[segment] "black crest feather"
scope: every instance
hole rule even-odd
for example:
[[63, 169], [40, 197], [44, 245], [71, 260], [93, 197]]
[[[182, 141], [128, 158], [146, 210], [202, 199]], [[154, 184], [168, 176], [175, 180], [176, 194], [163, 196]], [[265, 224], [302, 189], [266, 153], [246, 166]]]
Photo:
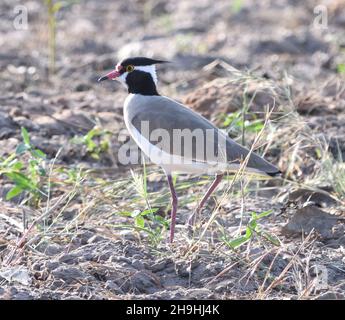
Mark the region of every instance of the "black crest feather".
[[128, 58], [121, 61], [120, 64], [125, 67], [125, 66], [129, 65], [140, 66], [145, 66], [157, 64], [166, 63], [169, 61], [159, 60], [143, 57], [131, 57], [133, 58]]

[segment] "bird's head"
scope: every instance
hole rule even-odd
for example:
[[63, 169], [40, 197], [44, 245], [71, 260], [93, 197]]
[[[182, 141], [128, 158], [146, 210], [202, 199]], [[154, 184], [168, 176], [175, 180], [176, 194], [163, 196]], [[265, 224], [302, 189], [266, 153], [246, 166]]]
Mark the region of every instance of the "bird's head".
[[158, 60], [142, 57], [135, 57], [131, 58], [128, 58], [121, 61], [116, 65], [115, 70], [110, 72], [98, 79], [98, 81], [109, 80], [118, 80], [127, 86], [129, 93], [153, 94], [153, 91], [156, 91], [157, 77], [155, 65], [158, 64], [167, 62], [168, 61]]

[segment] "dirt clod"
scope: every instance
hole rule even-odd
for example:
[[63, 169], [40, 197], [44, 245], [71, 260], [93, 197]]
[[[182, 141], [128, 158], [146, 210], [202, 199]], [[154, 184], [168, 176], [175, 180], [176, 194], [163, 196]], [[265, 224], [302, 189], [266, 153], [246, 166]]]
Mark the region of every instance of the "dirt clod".
[[313, 229], [320, 235], [322, 239], [329, 239], [334, 237], [333, 229], [339, 220], [344, 221], [344, 218], [333, 215], [326, 212], [314, 205], [309, 205], [297, 210], [294, 215], [289, 221], [282, 229], [282, 232], [287, 235], [297, 235], [303, 233], [309, 234]]

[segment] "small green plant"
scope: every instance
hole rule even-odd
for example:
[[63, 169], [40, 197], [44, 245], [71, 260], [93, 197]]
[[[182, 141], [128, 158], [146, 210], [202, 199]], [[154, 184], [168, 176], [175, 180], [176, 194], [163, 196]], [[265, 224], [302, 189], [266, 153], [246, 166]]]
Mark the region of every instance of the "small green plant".
[[43, 0], [47, 10], [49, 36], [48, 37], [49, 59], [49, 74], [52, 75], [55, 73], [56, 55], [56, 27], [57, 23], [56, 18], [57, 13], [63, 8], [71, 5], [74, 3], [78, 2], [78, 0], [59, 1], [51, 0]]
[[238, 111], [233, 113], [228, 114], [224, 114], [221, 116], [222, 122], [222, 127], [227, 129], [229, 132], [230, 130], [234, 131], [234, 133], [238, 134], [242, 132], [243, 128], [246, 132], [257, 133], [261, 131], [264, 126], [264, 123], [262, 119], [258, 119], [248, 120], [243, 121], [243, 118], [242, 111]]
[[273, 211], [269, 210], [259, 214], [252, 212], [251, 214], [251, 218], [246, 227], [245, 234], [236, 238], [231, 240], [227, 236], [223, 230], [222, 239], [225, 244], [232, 249], [235, 249], [246, 243], [253, 238], [254, 234], [267, 240], [276, 246], [280, 245], [279, 239], [275, 236], [270, 234], [262, 229], [258, 223], [258, 221], [264, 217], [268, 216]]
[[341, 63], [337, 65], [337, 73], [341, 74], [345, 74], [345, 63]]
[[78, 144], [82, 144], [86, 146], [86, 149], [89, 155], [96, 160], [99, 160], [101, 154], [108, 151], [109, 149], [111, 132], [107, 130], [105, 130], [97, 126], [94, 127], [94, 128], [89, 131], [86, 135], [80, 137], [76, 137], [72, 139], [73, 142]]
[[46, 195], [40, 189], [42, 180], [46, 175], [45, 164], [46, 154], [42, 151], [34, 147], [31, 143], [29, 135], [26, 129], [22, 127], [21, 132], [23, 142], [18, 145], [15, 153], [12, 154], [5, 159], [0, 159], [0, 176], [5, 176], [16, 185], [6, 194], [6, 199], [9, 200], [25, 191], [29, 192], [36, 197], [40, 195]]
[[237, 13], [241, 11], [243, 6], [243, 0], [233, 0], [231, 6], [231, 12], [236, 14]]
[[149, 197], [148, 199], [147, 182], [147, 174], [146, 165], [144, 161], [143, 166], [143, 174], [136, 173], [132, 170], [131, 169], [131, 173], [133, 180], [133, 186], [139, 195], [145, 202], [148, 208], [149, 207], [150, 209]]
[[144, 232], [148, 237], [151, 244], [155, 246], [161, 242], [165, 232], [168, 228], [169, 224], [168, 221], [159, 215], [155, 214], [158, 210], [158, 208], [154, 208], [141, 211], [137, 210], [133, 212], [127, 212], [127, 211], [116, 213], [118, 215], [131, 218], [133, 219], [133, 223], [115, 225], [112, 227], [123, 229], [128, 229], [140, 232]]
[[148, 236], [149, 241], [152, 245], [157, 246], [162, 240], [165, 232], [168, 228], [169, 224], [167, 220], [161, 216], [157, 214], [158, 208], [152, 208], [149, 199], [149, 193], [147, 189], [147, 171], [145, 161], [143, 167], [143, 174], [138, 173], [131, 171], [133, 181], [132, 183], [133, 187], [136, 191], [139, 196], [145, 203], [147, 208], [143, 211], [138, 210], [128, 211], [123, 211], [116, 214], [134, 219], [132, 223], [118, 225], [113, 226], [115, 227], [125, 229], [130, 229], [138, 232], [142, 232]]

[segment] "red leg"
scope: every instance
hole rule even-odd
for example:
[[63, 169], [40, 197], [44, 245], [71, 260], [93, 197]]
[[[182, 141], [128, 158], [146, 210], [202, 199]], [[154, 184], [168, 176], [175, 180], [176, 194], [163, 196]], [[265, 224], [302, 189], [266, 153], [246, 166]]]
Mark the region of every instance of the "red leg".
[[166, 174], [171, 194], [171, 205], [172, 207], [171, 212], [171, 216], [170, 235], [170, 243], [172, 243], [174, 239], [175, 226], [176, 220], [176, 214], [177, 210], [178, 200], [175, 189], [173, 184], [172, 177], [170, 174]]
[[189, 218], [188, 221], [188, 225], [189, 227], [193, 227], [195, 222], [195, 219], [196, 215], [200, 213], [204, 205], [210, 196], [216, 188], [220, 182], [221, 182], [224, 175], [225, 174], [217, 174], [214, 181], [213, 182], [201, 200], [195, 211], [193, 213]]

